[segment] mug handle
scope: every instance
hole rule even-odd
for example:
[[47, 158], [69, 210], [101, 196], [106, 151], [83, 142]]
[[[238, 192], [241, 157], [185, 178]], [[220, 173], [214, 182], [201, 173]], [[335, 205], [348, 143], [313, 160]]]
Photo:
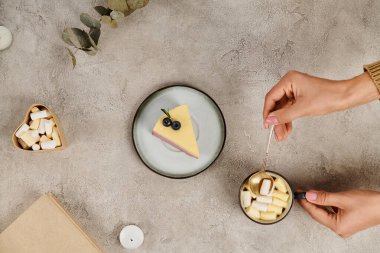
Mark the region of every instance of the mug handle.
[[294, 192], [294, 199], [306, 199], [306, 192]]

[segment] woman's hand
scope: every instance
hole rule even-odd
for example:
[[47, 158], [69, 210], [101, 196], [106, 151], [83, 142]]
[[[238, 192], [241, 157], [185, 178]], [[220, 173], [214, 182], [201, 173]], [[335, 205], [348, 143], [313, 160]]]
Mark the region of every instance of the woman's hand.
[[[354, 191], [339, 192], [335, 193], [320, 191], [308, 191], [306, 194], [306, 200], [300, 200], [299, 203], [315, 220], [331, 229], [343, 238], [349, 237], [355, 233], [370, 227], [380, 224], [380, 192], [361, 190], [352, 190]], [[323, 206], [329, 206], [333, 207], [336, 213], [331, 212], [326, 210]]]
[[276, 140], [280, 141], [286, 139], [292, 130], [292, 121], [303, 116], [320, 115], [326, 114], [332, 112], [343, 110], [375, 100], [380, 98], [380, 94], [369, 75], [366, 72], [349, 80], [336, 81], [319, 78], [295, 71], [290, 71], [268, 92], [265, 98], [263, 113], [264, 127], [267, 128], [271, 125], [275, 125]]

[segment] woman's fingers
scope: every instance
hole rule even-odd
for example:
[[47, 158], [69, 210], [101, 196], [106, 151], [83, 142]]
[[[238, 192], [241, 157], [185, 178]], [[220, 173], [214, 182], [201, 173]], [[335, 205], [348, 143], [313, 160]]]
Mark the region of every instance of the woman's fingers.
[[283, 124], [291, 122], [296, 119], [301, 117], [307, 115], [306, 111], [307, 109], [305, 104], [305, 100], [299, 99], [298, 101], [293, 104], [289, 104], [277, 110], [272, 111], [266, 119], [266, 123], [271, 124], [276, 121], [275, 125], [279, 124]]
[[285, 124], [279, 124], [281, 125], [276, 125], [274, 129], [276, 138], [276, 141], [280, 141], [285, 140], [286, 136], [287, 138], [288, 132]]
[[293, 129], [292, 122], [288, 122], [290, 123], [286, 123], [285, 125], [287, 129], [287, 134], [289, 135], [292, 131]]
[[[267, 128], [269, 127], [270, 123], [266, 122], [267, 119], [270, 112], [271, 112], [279, 105], [277, 104], [281, 99], [286, 98], [286, 93], [285, 88], [287, 84], [288, 80], [284, 78], [283, 78], [274, 86], [273, 86], [271, 90], [266, 94], [264, 103], [263, 114], [264, 125], [266, 129]], [[275, 122], [272, 123], [275, 124]]]
[[[351, 235], [364, 229], [380, 224], [379, 214], [380, 212], [380, 193], [366, 190], [355, 190], [335, 193], [311, 190], [306, 192], [306, 199], [300, 200], [299, 203], [313, 218], [322, 224], [330, 228], [340, 236], [346, 238]], [[333, 210], [329, 210], [325, 207], [333, 207]]]
[[[277, 141], [281, 141], [285, 140], [290, 133], [292, 129], [292, 125], [290, 121], [289, 123], [281, 124], [275, 126], [276, 139]], [[275, 110], [277, 110], [281, 108], [287, 108], [291, 106], [292, 105], [292, 101], [291, 101], [286, 97], [284, 97], [278, 101], [276, 105]]]
[[[263, 117], [264, 121], [264, 127], [267, 128], [271, 125], [284, 125], [284, 127], [278, 127], [276, 133], [280, 140], [284, 140], [291, 131], [291, 125], [289, 132], [287, 123], [290, 123], [293, 118], [297, 118], [302, 114], [302, 110], [299, 109], [303, 107], [301, 103], [295, 105], [295, 100], [292, 94], [292, 84], [290, 87], [286, 86], [289, 78], [285, 77], [267, 94], [266, 99], [264, 105]], [[280, 87], [280, 90], [277, 88]]]
[[304, 208], [306, 212], [308, 212], [313, 219], [325, 226], [335, 231], [335, 230], [337, 226], [337, 214], [331, 213], [315, 204], [311, 203], [306, 200], [299, 200], [300, 205]]
[[337, 192], [337, 193], [321, 191], [311, 190], [312, 191], [307, 191], [306, 196], [306, 198], [308, 202], [323, 206], [332, 206], [344, 209], [349, 203], [351, 199], [342, 193]]
[[289, 123], [281, 124], [280, 125], [276, 125], [274, 131], [275, 131], [276, 141], [282, 141], [286, 139], [292, 131], [293, 127], [292, 126], [292, 122]]
[[[321, 191], [311, 190], [306, 192], [306, 199], [299, 201], [300, 205], [310, 214], [310, 216], [320, 223], [328, 227], [334, 231], [337, 231], [338, 219], [338, 213], [339, 209], [345, 209], [348, 204], [349, 206], [349, 198], [343, 193], [336, 193]], [[324, 206], [334, 207], [337, 212], [336, 213], [330, 212], [323, 207]]]

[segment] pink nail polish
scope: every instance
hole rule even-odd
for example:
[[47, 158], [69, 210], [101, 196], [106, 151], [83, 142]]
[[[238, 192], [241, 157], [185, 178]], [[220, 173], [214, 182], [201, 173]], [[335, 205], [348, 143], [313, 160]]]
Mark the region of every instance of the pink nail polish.
[[266, 119], [266, 123], [269, 123], [270, 125], [274, 125], [278, 124], [278, 120], [276, 116], [270, 116]]
[[315, 201], [317, 198], [317, 192], [312, 191], [308, 191], [306, 194], [306, 199], [310, 201]]

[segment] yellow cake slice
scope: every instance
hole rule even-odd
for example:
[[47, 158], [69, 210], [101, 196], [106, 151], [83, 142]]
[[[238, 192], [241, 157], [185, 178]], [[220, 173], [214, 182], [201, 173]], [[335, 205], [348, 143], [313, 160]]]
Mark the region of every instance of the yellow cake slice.
[[179, 149], [192, 157], [199, 158], [199, 152], [198, 145], [196, 139], [188, 106], [186, 105], [181, 105], [169, 111], [171, 118], [176, 121], [179, 121], [181, 125], [180, 129], [175, 130], [171, 127], [164, 126], [162, 122], [166, 115], [162, 115], [157, 121], [153, 129], [153, 135], [157, 137], [171, 145]]

